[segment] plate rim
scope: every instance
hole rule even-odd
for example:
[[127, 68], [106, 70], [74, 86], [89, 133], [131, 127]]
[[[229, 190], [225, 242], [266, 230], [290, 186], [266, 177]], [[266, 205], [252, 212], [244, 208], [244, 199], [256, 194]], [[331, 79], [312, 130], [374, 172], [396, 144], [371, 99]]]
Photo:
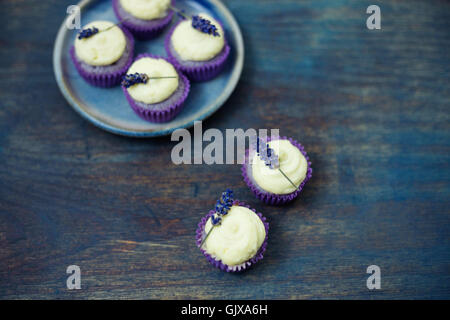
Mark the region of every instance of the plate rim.
[[[123, 136], [131, 137], [146, 138], [169, 135], [174, 131], [181, 128], [189, 128], [193, 126], [195, 121], [201, 121], [206, 119], [221, 107], [231, 95], [240, 79], [243, 68], [245, 54], [242, 33], [236, 20], [232, 14], [224, 4], [219, 0], [207, 0], [224, 15], [235, 35], [237, 46], [235, 50], [236, 61], [229, 80], [221, 94], [210, 104], [206, 110], [199, 111], [187, 119], [186, 123], [176, 127], [172, 128], [152, 130], [128, 130], [111, 125], [97, 118], [81, 107], [82, 102], [77, 102], [75, 97], [70, 94], [66, 81], [62, 75], [62, 67], [59, 62], [62, 56], [64, 37], [68, 31], [65, 25], [68, 17], [64, 20], [59, 29], [56, 38], [53, 51], [53, 69], [55, 78], [59, 88], [65, 99], [74, 110], [84, 118], [96, 126], [108, 132]], [[101, 0], [82, 0], [77, 5], [80, 7], [80, 11], [92, 3]]]

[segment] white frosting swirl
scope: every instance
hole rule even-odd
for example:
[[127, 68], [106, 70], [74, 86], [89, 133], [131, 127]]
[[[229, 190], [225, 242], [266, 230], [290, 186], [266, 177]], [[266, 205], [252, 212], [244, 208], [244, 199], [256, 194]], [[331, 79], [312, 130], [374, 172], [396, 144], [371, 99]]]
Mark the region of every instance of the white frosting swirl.
[[220, 36], [215, 36], [204, 33], [192, 27], [192, 20], [185, 20], [179, 23], [172, 34], [171, 41], [173, 48], [183, 61], [206, 61], [213, 58], [222, 51], [225, 43], [223, 30], [221, 26], [216, 20], [205, 14], [199, 14], [199, 16], [210, 21], [215, 25]]
[[[106, 31], [100, 32], [88, 38], [78, 39], [78, 35], [75, 41], [75, 52], [77, 57], [84, 62], [90, 65], [97, 66], [103, 66], [110, 65], [120, 59], [124, 52], [126, 47], [126, 39], [122, 30], [119, 27], [115, 26]], [[104, 30], [114, 25], [112, 22], [106, 21], [94, 21], [83, 27], [83, 29], [96, 27], [100, 31]]]
[[157, 59], [148, 57], [144, 57], [134, 62], [128, 70], [127, 74], [144, 73], [151, 77], [163, 77], [174, 76], [177, 78], [153, 79], [149, 79], [146, 84], [141, 83], [133, 85], [127, 89], [129, 94], [134, 100], [150, 104], [152, 104], [164, 101], [174, 93], [178, 87], [179, 81], [178, 74], [173, 65], [163, 59]]
[[135, 17], [139, 19], [146, 20], [151, 20], [161, 18], [167, 15], [167, 11], [169, 7], [171, 0], [120, 0], [120, 4], [123, 9]]
[[[220, 226], [216, 226], [204, 243], [204, 247], [207, 253], [228, 265], [233, 266], [241, 264], [255, 256], [264, 241], [266, 234], [265, 228], [263, 223], [257, 214], [248, 208], [241, 206], [233, 205], [226, 215], [222, 216], [222, 221]], [[210, 217], [205, 226], [205, 232], [208, 233], [212, 226]]]
[[[292, 144], [289, 140], [282, 139], [278, 140], [269, 141], [269, 146], [278, 155], [281, 169], [297, 187], [306, 178], [307, 170], [307, 160], [297, 147]], [[266, 163], [255, 153], [252, 160], [251, 168], [253, 178], [260, 188], [264, 189], [266, 191], [277, 194], [288, 194], [293, 192], [296, 190], [292, 184], [288, 181], [278, 169], [272, 169], [264, 164]]]

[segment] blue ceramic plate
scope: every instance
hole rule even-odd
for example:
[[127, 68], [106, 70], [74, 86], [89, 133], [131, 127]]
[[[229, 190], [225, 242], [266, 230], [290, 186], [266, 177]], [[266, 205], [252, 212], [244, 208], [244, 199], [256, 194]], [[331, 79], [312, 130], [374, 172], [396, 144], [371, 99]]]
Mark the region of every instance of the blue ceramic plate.
[[[195, 121], [205, 119], [222, 106], [234, 89], [240, 77], [243, 66], [244, 52], [242, 35], [238, 25], [231, 13], [219, 0], [178, 0], [176, 5], [179, 9], [183, 9], [188, 13], [207, 13], [223, 23], [231, 52], [224, 71], [216, 78], [208, 82], [200, 83], [193, 83], [184, 108], [176, 118], [169, 122], [160, 124], [152, 123], [140, 119], [129, 106], [120, 87], [105, 89], [90, 86], [78, 74], [69, 56], [69, 49], [74, 40], [78, 30], [68, 30], [63, 22], [56, 38], [53, 57], [54, 70], [57, 82], [61, 91], [71, 106], [80, 114], [95, 125], [110, 132], [117, 134], [136, 137], [149, 137], [166, 135], [178, 128], [186, 128], [192, 126]], [[84, 25], [94, 20], [101, 20], [118, 21], [113, 12], [111, 0], [84, 0], [79, 3], [81, 10], [81, 24]], [[165, 32], [155, 39], [148, 41], [136, 41], [135, 55], [146, 52], [164, 56], [167, 56], [164, 49], [164, 42]], [[170, 25], [165, 31], [169, 31]]]

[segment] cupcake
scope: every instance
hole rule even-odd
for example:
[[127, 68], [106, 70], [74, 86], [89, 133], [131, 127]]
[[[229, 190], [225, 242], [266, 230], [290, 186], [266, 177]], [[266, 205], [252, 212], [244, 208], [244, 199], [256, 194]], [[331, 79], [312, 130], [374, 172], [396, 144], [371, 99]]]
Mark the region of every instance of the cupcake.
[[221, 24], [206, 14], [202, 14], [179, 21], [170, 31], [165, 40], [165, 49], [171, 61], [184, 73], [193, 81], [206, 81], [215, 77], [222, 71], [230, 52], [230, 48], [227, 43], [223, 28]]
[[217, 202], [215, 210], [211, 210], [206, 216], [201, 219], [196, 232], [196, 242], [203, 254], [212, 265], [226, 272], [235, 272], [244, 270], [263, 258], [263, 254], [266, 250], [269, 225], [261, 213], [258, 213], [243, 202], [233, 199], [233, 194], [231, 190], [227, 190]]
[[[170, 10], [171, 0], [113, 0], [113, 9], [116, 16], [128, 30], [130, 30], [135, 37], [141, 40], [147, 40], [155, 37], [172, 21], [173, 11]], [[176, 1], [172, 1], [172, 5], [174, 5]]]
[[167, 122], [174, 118], [181, 110], [190, 90], [190, 85], [189, 80], [166, 59], [161, 57], [150, 54], [140, 54], [132, 64], [122, 82], [122, 89], [128, 102], [135, 113], [143, 119], [152, 122]]
[[122, 77], [132, 62], [134, 51], [134, 41], [132, 35], [124, 28], [119, 27], [108, 21], [94, 21], [85, 26], [77, 36], [73, 45], [70, 50], [70, 54], [73, 62], [80, 75], [89, 83], [95, 86], [104, 87], [111, 87], [120, 83]]
[[285, 137], [279, 137], [272, 139], [267, 139], [265, 143], [263, 140], [257, 140], [257, 145], [246, 151], [246, 160], [242, 167], [242, 174], [246, 183], [256, 196], [259, 199], [268, 204], [275, 205], [283, 204], [291, 201], [298, 196], [306, 183], [312, 176], [312, 172], [311, 163], [303, 146], [295, 140]]

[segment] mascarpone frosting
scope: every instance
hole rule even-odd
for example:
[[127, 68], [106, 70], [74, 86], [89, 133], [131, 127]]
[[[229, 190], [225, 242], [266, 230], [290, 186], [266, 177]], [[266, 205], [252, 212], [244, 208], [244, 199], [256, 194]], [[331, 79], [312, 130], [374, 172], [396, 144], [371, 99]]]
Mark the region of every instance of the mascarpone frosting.
[[173, 33], [171, 39], [171, 43], [174, 49], [181, 59], [187, 61], [205, 61], [210, 60], [216, 56], [221, 52], [225, 45], [224, 36], [224, 32], [220, 24], [216, 20], [205, 14], [199, 14], [199, 16], [210, 21], [215, 25], [220, 36], [215, 36], [204, 33], [192, 27], [192, 20], [184, 20], [178, 24]]
[[[222, 216], [222, 220], [221, 225], [215, 227], [204, 243], [204, 247], [207, 253], [220, 260], [224, 263], [230, 266], [240, 265], [255, 256], [263, 243], [266, 236], [265, 226], [257, 214], [251, 210], [243, 206], [233, 205], [226, 215]], [[208, 233], [212, 226], [210, 217], [205, 226], [205, 232]]]
[[152, 104], [162, 102], [171, 96], [176, 90], [179, 84], [179, 77], [177, 72], [173, 65], [163, 59], [160, 59], [145, 57], [134, 62], [127, 72], [127, 74], [144, 73], [151, 77], [165, 77], [174, 76], [177, 78], [155, 79], [149, 79], [146, 84], [140, 83], [127, 88], [128, 92], [133, 99], [148, 104]]
[[[299, 186], [306, 177], [307, 171], [307, 160], [297, 147], [292, 144], [289, 140], [281, 139], [268, 142], [270, 148], [272, 148], [279, 158], [280, 167], [283, 171], [295, 185]], [[278, 169], [272, 169], [265, 164], [255, 152], [251, 164], [252, 176], [259, 187], [271, 193], [280, 194], [288, 194], [293, 192], [296, 190], [292, 184], [288, 181]]]
[[[75, 52], [77, 57], [82, 61], [90, 65], [97, 66], [103, 66], [110, 65], [120, 59], [124, 52], [126, 47], [126, 38], [122, 30], [111, 22], [107, 21], [94, 21], [83, 27], [83, 29], [96, 27], [100, 32], [88, 38], [80, 39], [76, 38], [75, 43]], [[101, 32], [109, 27], [113, 27], [111, 29]]]
[[139, 19], [146, 20], [152, 20], [161, 18], [167, 15], [167, 11], [169, 7], [171, 0], [120, 0], [120, 4], [123, 9], [135, 17]]

